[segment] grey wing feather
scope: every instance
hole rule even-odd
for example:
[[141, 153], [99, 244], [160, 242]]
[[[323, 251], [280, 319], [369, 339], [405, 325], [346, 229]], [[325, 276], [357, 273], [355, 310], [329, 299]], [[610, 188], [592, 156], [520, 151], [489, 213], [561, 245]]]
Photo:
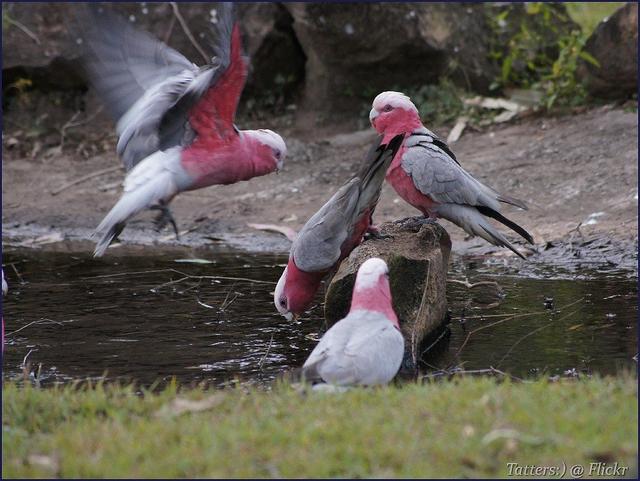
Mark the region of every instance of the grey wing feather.
[[438, 203], [452, 203], [476, 206], [482, 204], [499, 212], [500, 208], [497, 199], [498, 194], [492, 189], [478, 181], [469, 174], [445, 152], [436, 145], [428, 141], [421, 141], [413, 146], [408, 148], [403, 156], [401, 163], [402, 167], [411, 177], [417, 189], [424, 194], [429, 196]]
[[164, 150], [180, 144], [185, 134], [185, 127], [187, 110], [178, 114], [174, 110], [179, 101], [186, 98], [199, 98], [207, 89], [214, 71], [209, 69], [198, 73], [186, 70], [156, 85], [147, 91], [120, 119], [117, 124], [117, 130], [119, 137], [117, 148], [118, 154], [122, 156], [126, 168], [130, 169], [143, 159], [159, 149]]
[[292, 245], [291, 254], [298, 268], [307, 272], [316, 272], [328, 270], [339, 260], [341, 253], [341, 246], [347, 238], [358, 201], [358, 192], [360, 180], [357, 176], [341, 187], [323, 207], [313, 215], [300, 231]]
[[386, 145], [381, 145], [382, 137], [380, 136], [368, 152], [358, 174], [338, 190], [334, 195], [302, 228], [292, 246], [291, 253], [298, 268], [308, 272], [327, 271], [340, 259], [342, 244], [353, 234], [354, 224], [368, 208], [372, 214], [378, 199], [386, 171], [393, 158], [402, 144], [403, 136], [397, 136]]
[[135, 29], [130, 23], [113, 13], [93, 5], [87, 6], [79, 17], [79, 23], [84, 46], [82, 62], [90, 82], [104, 102], [114, 119], [118, 120], [117, 131], [120, 136], [117, 149], [128, 171], [143, 159], [159, 149], [164, 150], [182, 143], [189, 138], [188, 113], [191, 108], [228, 67], [230, 60], [230, 46], [233, 23], [233, 3], [224, 3], [220, 8], [219, 22], [212, 28], [217, 36], [211, 47], [215, 55], [210, 64], [200, 69], [181, 54], [145, 32]]
[[362, 325], [362, 335], [355, 335], [345, 347], [344, 354], [352, 359], [351, 363], [354, 369], [357, 383], [365, 385], [386, 384], [394, 378], [401, 365], [404, 354], [404, 339], [402, 335], [386, 318], [383, 322], [379, 322], [373, 325], [369, 323]]
[[79, 27], [83, 46], [82, 63], [93, 86], [104, 101], [107, 109], [115, 120], [119, 119], [146, 91], [154, 85], [176, 75], [185, 70], [195, 70], [196, 66], [181, 54], [145, 32], [135, 29], [131, 23], [104, 8], [92, 4], [79, 11], [77, 23]]

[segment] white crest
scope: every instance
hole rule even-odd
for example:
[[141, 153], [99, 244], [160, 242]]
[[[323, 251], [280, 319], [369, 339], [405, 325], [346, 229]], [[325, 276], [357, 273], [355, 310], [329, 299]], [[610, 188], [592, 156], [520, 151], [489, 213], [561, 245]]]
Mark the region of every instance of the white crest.
[[259, 130], [250, 130], [245, 132], [253, 136], [259, 141], [264, 144], [272, 147], [281, 151], [284, 158], [287, 150], [286, 145], [284, 141], [280, 135], [268, 129], [261, 129]]
[[385, 91], [376, 96], [373, 102], [373, 108], [378, 112], [382, 112], [385, 106], [389, 105], [395, 108], [401, 108], [405, 110], [411, 110], [418, 112], [416, 107], [408, 96], [400, 92], [392, 91]]
[[379, 258], [370, 258], [361, 265], [358, 271], [354, 288], [354, 290], [367, 289], [374, 287], [378, 282], [381, 276], [388, 274], [388, 267], [385, 261]]

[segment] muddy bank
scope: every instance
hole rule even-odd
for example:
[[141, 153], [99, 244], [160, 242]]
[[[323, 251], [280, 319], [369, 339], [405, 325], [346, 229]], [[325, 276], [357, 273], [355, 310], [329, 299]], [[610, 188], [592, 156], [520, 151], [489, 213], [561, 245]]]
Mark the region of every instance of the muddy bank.
[[[529, 230], [537, 242], [530, 260], [565, 261], [579, 259], [597, 259], [634, 268], [637, 257], [637, 119], [635, 113], [611, 106], [603, 106], [581, 113], [550, 118], [529, 118], [507, 125], [491, 127], [481, 132], [468, 131], [451, 147], [464, 167], [475, 176], [498, 190], [520, 198], [530, 205], [529, 212], [506, 208], [505, 214]], [[373, 138], [372, 130], [352, 132], [297, 133], [284, 122], [278, 121], [289, 146], [289, 155], [283, 172], [228, 186], [218, 186], [179, 195], [172, 204], [182, 235], [179, 243], [168, 229], [158, 234], [153, 229], [151, 212], [141, 215], [129, 224], [122, 236], [124, 246], [108, 249], [107, 256], [153, 244], [168, 248], [217, 249], [226, 246], [252, 251], [287, 252], [290, 241], [280, 234], [259, 231], [247, 225], [253, 223], [270, 224], [299, 229], [313, 212], [353, 173]], [[107, 151], [92, 155], [84, 150], [81, 156], [68, 147], [31, 156], [28, 149], [13, 143], [15, 128], [8, 122], [3, 141], [3, 241], [5, 247], [18, 244], [49, 249], [90, 250], [93, 246], [89, 239], [91, 232], [119, 197], [123, 175], [111, 141], [104, 141]], [[464, 232], [446, 221], [441, 222], [453, 239], [453, 254], [488, 255], [497, 262], [519, 265], [519, 261], [508, 251], [494, 248], [478, 238], [466, 241]], [[418, 212], [402, 201], [389, 185], [385, 184], [375, 219], [377, 223], [414, 215]], [[110, 171], [61, 190], [71, 182], [113, 167]], [[74, 135], [90, 137], [96, 133], [91, 126], [82, 126]], [[446, 137], [447, 129], [434, 127], [439, 134]]]

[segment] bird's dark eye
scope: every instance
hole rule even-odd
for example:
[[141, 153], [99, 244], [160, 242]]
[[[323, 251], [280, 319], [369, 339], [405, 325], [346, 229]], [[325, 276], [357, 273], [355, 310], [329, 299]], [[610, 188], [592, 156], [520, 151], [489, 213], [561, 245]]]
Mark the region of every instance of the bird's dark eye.
[[276, 150], [274, 153], [274, 154], [276, 158], [276, 159], [280, 159], [281, 157], [281, 152], [280, 150]]
[[285, 298], [281, 298], [279, 302], [280, 302], [281, 307], [286, 308], [286, 300]]
[[388, 104], [384, 106], [383, 110], [384, 112], [388, 112], [394, 109], [393, 108], [391, 105]]

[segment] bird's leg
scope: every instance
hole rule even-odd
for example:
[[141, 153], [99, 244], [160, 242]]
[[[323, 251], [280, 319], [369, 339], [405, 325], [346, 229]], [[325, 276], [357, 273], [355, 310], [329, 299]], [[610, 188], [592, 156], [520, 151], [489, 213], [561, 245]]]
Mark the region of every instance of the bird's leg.
[[154, 222], [157, 231], [162, 230], [169, 222], [172, 226], [176, 236], [176, 240], [180, 240], [177, 224], [171, 212], [166, 203], [161, 201], [158, 205], [151, 206], [150, 209], [155, 210], [159, 210], [160, 214], [156, 218]]
[[393, 239], [393, 235], [383, 234], [377, 226], [370, 224], [365, 233], [365, 240], [372, 239], [380, 240], [383, 239]]

